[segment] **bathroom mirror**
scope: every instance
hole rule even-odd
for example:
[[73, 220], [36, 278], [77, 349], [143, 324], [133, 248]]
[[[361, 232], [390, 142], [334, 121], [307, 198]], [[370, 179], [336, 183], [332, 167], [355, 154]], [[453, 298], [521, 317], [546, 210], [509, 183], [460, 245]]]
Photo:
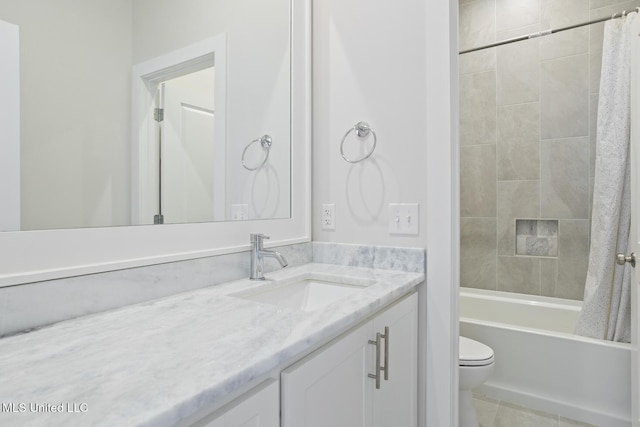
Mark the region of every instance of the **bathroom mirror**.
[[[36, 283], [40, 286], [66, 286], [67, 282], [54, 279], [160, 264], [171, 268], [173, 262], [245, 251], [249, 250], [249, 234], [262, 233], [271, 237], [264, 245], [268, 247], [310, 242], [311, 232], [311, 0], [291, 0], [290, 5], [290, 133], [290, 216], [268, 220], [224, 221], [138, 226], [93, 227], [0, 232], [0, 287], [20, 289], [23, 284]], [[158, 8], [158, 12], [171, 17], [184, 17], [193, 31], [186, 30], [165, 36], [160, 32], [146, 43], [152, 47], [171, 42], [170, 52], [180, 52], [182, 48], [203, 43], [208, 46], [222, 33], [211, 34], [208, 30], [214, 21], [213, 17], [201, 15], [196, 6], [200, 4], [223, 4], [214, 0], [196, 2], [185, 0], [178, 2], [154, 0], [144, 4], [162, 5], [175, 4], [175, 9], [169, 10]], [[0, 56], [4, 59], [17, 55], [17, 49], [8, 47], [6, 41], [17, 40], [18, 28], [0, 18]], [[258, 2], [253, 6], [242, 0], [227, 1], [228, 8], [237, 4], [241, 9], [263, 17], [270, 13], [271, 0]], [[0, 102], [0, 140], [8, 142], [17, 131], [11, 125], [11, 111], [3, 110]], [[254, 68], [262, 65], [260, 60], [267, 52], [261, 53], [258, 45], [258, 56], [253, 58], [251, 66], [240, 70], [240, 74], [227, 73], [227, 80], [246, 81], [246, 76], [255, 75]], [[11, 168], [0, 168], [0, 195], [7, 189], [6, 183], [15, 176], [21, 176], [18, 166], [15, 162]], [[17, 97], [18, 93], [14, 85], [9, 84], [8, 73], [0, 81], [0, 99]], [[229, 114], [244, 106], [249, 114], [259, 108], [235, 99], [229, 92], [227, 104], [237, 103], [237, 108], [228, 107]], [[136, 65], [163, 58], [163, 50], [158, 48], [147, 56], [138, 58]], [[4, 143], [0, 145], [0, 159], [14, 155], [13, 148]], [[9, 221], [13, 219], [4, 197], [0, 197], [3, 202], [0, 217]], [[232, 61], [229, 52], [235, 33], [230, 30], [223, 35], [227, 40], [227, 61]], [[45, 22], [52, 11], [45, 6], [39, 12], [40, 20]], [[258, 124], [248, 121], [242, 124], [254, 131], [260, 124], [268, 122], [266, 118]], [[93, 57], [86, 64], [94, 63], [106, 66], [100, 57]], [[240, 157], [245, 146], [244, 142], [234, 147]], [[128, 174], [132, 166], [124, 164], [120, 172]], [[272, 182], [255, 174], [253, 181]], [[0, 61], [0, 68], [11, 70], [6, 61]], [[274, 132], [268, 131], [273, 138], [273, 148], [277, 140]], [[150, 25], [154, 21], [150, 15], [144, 22]], [[94, 0], [83, 0], [82, 4], [94, 4]], [[53, 178], [40, 174], [42, 181]], [[54, 110], [49, 114], [59, 116], [61, 112]], [[255, 97], [260, 93], [257, 89], [250, 94]], [[0, 0], [0, 10], [7, 1]], [[156, 9], [144, 9], [149, 14]], [[259, 32], [263, 27], [251, 27]], [[32, 6], [33, 0], [23, 2]], [[263, 88], [264, 93], [274, 88]], [[53, 157], [49, 160], [54, 163], [58, 160]], [[48, 308], [57, 309], [55, 303]], [[109, 35], [116, 38], [119, 32]], [[57, 66], [61, 59], [52, 62]], [[112, 4], [121, 1], [109, 0]]]
[[[19, 139], [4, 145], [19, 144], [0, 158], [0, 169], [14, 172], [6, 178], [0, 193], [6, 214], [0, 216], [0, 232], [72, 228], [290, 218], [291, 214], [291, 0], [0, 0], [0, 20], [20, 34], [12, 57], [18, 70], [19, 98], [0, 98], [0, 112], [18, 111]], [[272, 142], [267, 148], [259, 140], [267, 134]], [[11, 66], [5, 55], [2, 67]], [[171, 100], [171, 107], [162, 103]]]

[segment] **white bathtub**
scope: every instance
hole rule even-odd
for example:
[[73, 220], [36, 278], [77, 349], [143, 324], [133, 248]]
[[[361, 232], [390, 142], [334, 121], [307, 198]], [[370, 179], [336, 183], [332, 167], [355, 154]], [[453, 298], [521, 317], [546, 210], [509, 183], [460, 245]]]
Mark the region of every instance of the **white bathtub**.
[[496, 361], [493, 375], [478, 391], [487, 396], [604, 427], [631, 426], [631, 399], [630, 368], [631, 346], [578, 336], [572, 333], [580, 311], [581, 303], [576, 301], [501, 292], [461, 288], [460, 295], [460, 334], [487, 344], [494, 349]]

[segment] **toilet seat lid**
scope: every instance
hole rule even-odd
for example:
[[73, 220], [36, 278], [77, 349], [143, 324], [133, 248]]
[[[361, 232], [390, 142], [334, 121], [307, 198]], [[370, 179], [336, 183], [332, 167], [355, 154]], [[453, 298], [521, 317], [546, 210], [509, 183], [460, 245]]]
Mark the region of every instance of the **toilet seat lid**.
[[463, 366], [482, 366], [491, 364], [494, 360], [494, 353], [491, 347], [477, 341], [461, 336], [459, 338], [459, 364]]

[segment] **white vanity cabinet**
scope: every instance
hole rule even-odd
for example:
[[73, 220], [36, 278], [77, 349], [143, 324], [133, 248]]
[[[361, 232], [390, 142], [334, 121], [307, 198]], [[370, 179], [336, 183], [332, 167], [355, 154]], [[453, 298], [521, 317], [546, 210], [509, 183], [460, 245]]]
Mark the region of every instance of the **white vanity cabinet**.
[[[410, 427], [417, 425], [417, 322], [418, 315], [417, 296], [415, 292], [384, 311], [346, 335], [330, 343], [283, 371], [281, 375], [282, 427], [362, 427], [366, 426], [381, 427], [397, 426]], [[380, 370], [379, 389], [376, 385], [377, 380], [370, 377], [376, 374], [376, 366], [388, 368], [386, 380], [384, 370]], [[388, 329], [388, 340], [383, 336]]]
[[418, 298], [416, 292], [409, 297], [391, 308], [383, 312], [372, 320], [374, 333], [384, 331], [385, 327], [389, 327], [389, 363], [388, 380], [381, 380], [380, 389], [373, 389], [373, 427], [380, 427], [403, 426], [412, 427], [417, 426], [417, 420], [418, 410], [417, 405], [418, 361]]
[[265, 382], [211, 414], [191, 426], [194, 427], [280, 427], [279, 400], [279, 382], [276, 380], [270, 380]]

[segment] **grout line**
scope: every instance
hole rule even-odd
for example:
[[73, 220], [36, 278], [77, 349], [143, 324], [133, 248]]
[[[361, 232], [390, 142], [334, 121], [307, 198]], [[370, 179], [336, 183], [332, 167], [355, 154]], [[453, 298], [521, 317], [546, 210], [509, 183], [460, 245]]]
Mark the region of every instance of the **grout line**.
[[540, 59], [540, 63], [542, 64], [542, 63], [556, 60], [560, 60], [564, 59], [573, 58], [575, 57], [589, 55], [589, 51], [587, 50], [586, 52], [576, 53], [578, 54], [565, 55], [557, 57], [545, 59]]
[[501, 183], [512, 183], [531, 182], [538, 182], [541, 180], [539, 179], [517, 179], [515, 180], [496, 180], [496, 182]]
[[496, 67], [492, 67], [482, 71], [474, 72], [461, 73], [459, 77], [470, 76], [475, 76], [483, 74], [487, 74], [495, 71]]
[[459, 218], [464, 219], [477, 219], [490, 220], [494, 220], [498, 218], [495, 216], [485, 216], [487, 217], [481, 216], [462, 216]]
[[[499, 209], [498, 184], [497, 177], [499, 176], [498, 171], [498, 160], [499, 156], [498, 141], [498, 136], [499, 130], [498, 125], [498, 74], [497, 72], [499, 64], [499, 50], [495, 47], [495, 62], [494, 75], [495, 85], [494, 100], [496, 108], [494, 112], [495, 124], [496, 125], [495, 130], [496, 146], [495, 155], [494, 170], [496, 179], [495, 190], [495, 208], [496, 215], [495, 238], [495, 255], [494, 259], [495, 265], [495, 277], [492, 284], [494, 289], [498, 290], [498, 258], [499, 236], [499, 226], [498, 215]], [[494, 40], [497, 39], [498, 16], [497, 11], [498, 5], [496, 0], [494, 0]]]
[[540, 141], [543, 142], [558, 141], [558, 143], [563, 142], [570, 142], [570, 140], [582, 139], [587, 138], [589, 137], [587, 132], [587, 135], [575, 136], [568, 137], [550, 138], [544, 139], [541, 137]]
[[494, 146], [497, 144], [495, 143], [486, 143], [484, 144], [475, 144], [461, 145], [460, 148], [471, 147], [489, 147]]
[[506, 108], [510, 107], [528, 105], [534, 104], [538, 104], [541, 102], [538, 100], [536, 101], [532, 101], [522, 102], [511, 104], [497, 105], [497, 109]]
[[[542, 126], [542, 76], [543, 72], [542, 67], [543, 60], [542, 59], [542, 45], [538, 52], [539, 57], [538, 82], [538, 96], [540, 104], [538, 119], [538, 157], [539, 161], [538, 168], [539, 183], [538, 194], [538, 216], [542, 218], [542, 196], [543, 192], [542, 156], [543, 139]], [[542, 262], [539, 262], [539, 295], [542, 295]], [[542, 2], [540, 2], [540, 16], [542, 21]], [[557, 276], [555, 281], [557, 284]], [[554, 293], [555, 295], [555, 288]]]
[[493, 285], [493, 289], [498, 290], [499, 277], [498, 270], [499, 266], [498, 262], [499, 258], [498, 256], [500, 243], [500, 229], [499, 225], [500, 221], [498, 218], [499, 214], [499, 195], [498, 186], [499, 186], [497, 178], [499, 176], [498, 165], [499, 161], [498, 136], [498, 119], [497, 96], [498, 91], [497, 82], [497, 70], [496, 73], [496, 89], [495, 93], [496, 107], [495, 114], [496, 112], [496, 153], [494, 165], [494, 170], [496, 179], [495, 186], [495, 209], [496, 214], [495, 229], [495, 247], [492, 248], [495, 252], [494, 260], [495, 264]]

